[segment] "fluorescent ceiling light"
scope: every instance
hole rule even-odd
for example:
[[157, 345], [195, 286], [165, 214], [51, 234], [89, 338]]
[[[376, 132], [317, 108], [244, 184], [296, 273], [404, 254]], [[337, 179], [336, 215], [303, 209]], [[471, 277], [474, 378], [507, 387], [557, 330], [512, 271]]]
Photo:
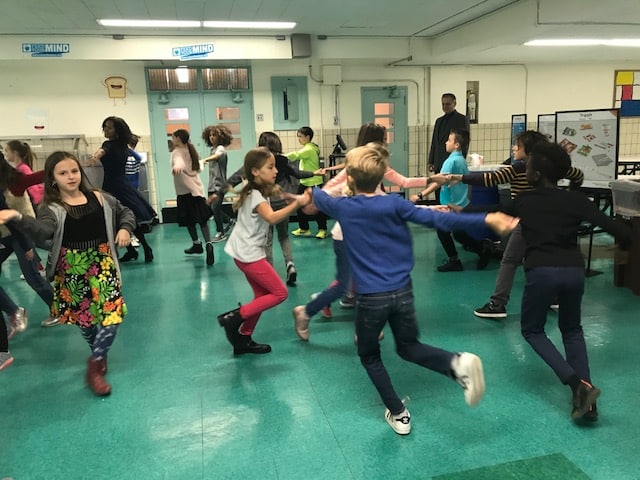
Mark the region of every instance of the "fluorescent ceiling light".
[[249, 29], [292, 29], [296, 26], [296, 22], [270, 22], [248, 21], [204, 21], [202, 26], [209, 28], [226, 28]]
[[585, 39], [572, 38], [568, 39], [542, 39], [529, 41], [524, 43], [525, 46], [604, 46], [627, 47], [640, 47], [640, 39], [636, 38], [624, 39]]
[[185, 21], [163, 20], [137, 20], [115, 19], [98, 19], [97, 22], [103, 26], [112, 27], [149, 27], [172, 28], [197, 28], [201, 27], [201, 21]]

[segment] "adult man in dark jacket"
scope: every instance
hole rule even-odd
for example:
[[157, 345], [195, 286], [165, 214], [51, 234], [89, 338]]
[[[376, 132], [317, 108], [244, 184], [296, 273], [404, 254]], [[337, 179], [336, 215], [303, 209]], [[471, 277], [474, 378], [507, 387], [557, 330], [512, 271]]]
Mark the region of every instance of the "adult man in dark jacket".
[[[470, 124], [468, 118], [464, 115], [456, 111], [456, 98], [454, 94], [450, 93], [446, 93], [442, 95], [442, 108], [444, 115], [438, 118], [435, 123], [430, 151], [428, 161], [429, 172], [439, 173], [444, 162], [447, 158], [449, 154], [445, 151], [445, 144], [450, 134], [451, 130], [463, 130], [470, 131]], [[468, 148], [461, 152], [464, 157], [466, 157]]]

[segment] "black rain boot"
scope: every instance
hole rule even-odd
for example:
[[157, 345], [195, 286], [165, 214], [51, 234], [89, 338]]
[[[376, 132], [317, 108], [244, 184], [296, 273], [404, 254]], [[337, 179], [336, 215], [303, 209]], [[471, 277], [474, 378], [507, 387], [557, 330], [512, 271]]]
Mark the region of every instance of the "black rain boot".
[[139, 255], [137, 251], [134, 247], [131, 246], [127, 246], [127, 252], [118, 260], [122, 263], [137, 259]]
[[154, 259], [153, 251], [152, 251], [151, 247], [143, 247], [144, 251], [144, 255], [145, 263], [151, 263]]
[[194, 242], [190, 248], [184, 250], [185, 255], [186, 254], [202, 254], [204, 251], [202, 244], [203, 243], [196, 243]]
[[244, 320], [240, 314], [240, 307], [222, 314], [217, 317], [220, 325], [224, 328], [226, 337], [231, 345], [235, 348], [238, 343], [240, 334], [237, 331]]
[[248, 353], [255, 354], [265, 354], [271, 352], [271, 346], [267, 344], [261, 344], [254, 342], [250, 335], [243, 335], [238, 332], [238, 337], [237, 342], [234, 346], [234, 355], [240, 355]]

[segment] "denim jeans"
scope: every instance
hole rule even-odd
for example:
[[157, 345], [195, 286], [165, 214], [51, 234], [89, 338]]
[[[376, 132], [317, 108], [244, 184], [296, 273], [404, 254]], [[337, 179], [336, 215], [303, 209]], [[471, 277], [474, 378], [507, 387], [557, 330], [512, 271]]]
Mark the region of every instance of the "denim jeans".
[[311, 317], [332, 302], [342, 297], [347, 291], [351, 282], [351, 271], [349, 262], [344, 249], [344, 242], [340, 240], [333, 240], [333, 247], [336, 259], [336, 282], [333, 282], [330, 287], [321, 292], [318, 296], [307, 304], [305, 310], [308, 316]]
[[53, 301], [53, 289], [50, 283], [41, 276], [38, 266], [40, 262], [40, 258], [35, 250], [35, 246], [31, 245], [34, 250], [34, 255], [32, 260], [27, 260], [26, 255], [26, 251], [12, 235], [1, 240], [6, 247], [0, 251], [0, 264], [6, 260], [12, 252], [15, 252], [19, 265], [27, 283], [40, 297], [49, 308]]
[[[583, 295], [585, 276], [583, 267], [538, 267], [529, 269], [525, 273], [526, 280], [521, 309], [521, 329], [522, 335], [544, 361], [549, 365], [559, 378], [565, 384], [573, 375], [590, 382], [588, 357], [581, 324], [581, 300]], [[545, 333], [545, 325], [549, 306], [556, 296], [558, 300], [558, 326], [561, 332], [566, 358], [561, 354]]]
[[358, 345], [358, 354], [362, 363], [385, 405], [394, 415], [403, 411], [404, 406], [394, 389], [387, 371], [382, 362], [378, 337], [384, 326], [388, 322], [393, 333], [398, 355], [403, 359], [451, 377], [451, 364], [455, 353], [418, 342], [418, 331], [412, 286], [410, 281], [406, 286], [394, 291], [372, 294], [356, 294], [355, 323]]

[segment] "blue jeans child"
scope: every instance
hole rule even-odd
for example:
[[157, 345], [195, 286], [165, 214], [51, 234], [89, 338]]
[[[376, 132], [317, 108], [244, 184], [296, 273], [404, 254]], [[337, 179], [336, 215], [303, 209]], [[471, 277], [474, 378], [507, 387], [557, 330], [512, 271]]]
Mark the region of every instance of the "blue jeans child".
[[398, 354], [401, 358], [452, 378], [452, 361], [456, 354], [448, 351], [419, 342], [413, 291], [411, 281], [407, 285], [395, 291], [371, 294], [356, 294], [355, 325], [358, 342], [357, 350], [362, 364], [386, 406], [394, 416], [402, 412], [405, 407], [394, 389], [387, 371], [382, 362], [378, 337], [384, 326], [388, 322], [393, 333]]

